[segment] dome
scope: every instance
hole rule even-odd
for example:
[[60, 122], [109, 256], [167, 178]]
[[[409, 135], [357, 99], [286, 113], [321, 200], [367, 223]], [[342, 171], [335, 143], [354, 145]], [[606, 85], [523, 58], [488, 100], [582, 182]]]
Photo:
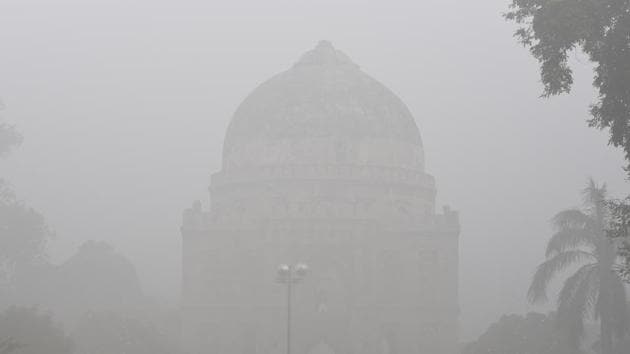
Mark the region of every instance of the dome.
[[292, 165], [327, 165], [334, 164], [383, 166], [409, 168], [423, 171], [423, 154], [420, 133], [412, 115], [404, 103], [386, 87], [366, 74], [342, 52], [336, 49], [328, 41], [321, 41], [314, 49], [304, 54], [292, 68], [276, 75], [259, 86], [238, 107], [229, 126], [224, 143], [223, 158], [224, 170], [261, 166]]

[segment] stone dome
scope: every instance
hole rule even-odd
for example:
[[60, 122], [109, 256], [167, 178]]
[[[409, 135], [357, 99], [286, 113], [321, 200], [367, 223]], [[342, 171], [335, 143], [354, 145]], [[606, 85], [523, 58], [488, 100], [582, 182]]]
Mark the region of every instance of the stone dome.
[[268, 166], [297, 165], [329, 165], [333, 164], [393, 167], [424, 171], [424, 160], [420, 132], [408, 108], [398, 97], [383, 85], [366, 74], [342, 52], [336, 49], [328, 41], [321, 41], [314, 49], [304, 54], [292, 68], [274, 76], [255, 89], [237, 109], [227, 131], [223, 152], [223, 170]]

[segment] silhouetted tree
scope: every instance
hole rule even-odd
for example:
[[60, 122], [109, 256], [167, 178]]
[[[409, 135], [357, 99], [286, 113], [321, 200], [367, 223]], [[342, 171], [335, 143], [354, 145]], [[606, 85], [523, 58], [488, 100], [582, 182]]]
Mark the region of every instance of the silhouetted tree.
[[4, 336], [11, 339], [0, 345], [0, 353], [24, 354], [70, 354], [74, 353], [74, 346], [71, 339], [64, 334], [63, 330], [54, 323], [50, 315], [40, 313], [36, 308], [17, 308], [13, 307], [0, 314], [0, 333]]
[[173, 354], [175, 350], [165, 335], [157, 330], [153, 325], [129, 316], [109, 312], [107, 313], [88, 313], [80, 320], [76, 330], [73, 335], [79, 353], [102, 354], [130, 353], [137, 354]]
[[591, 118], [588, 125], [601, 129], [609, 129], [611, 145], [623, 148], [628, 162], [626, 169], [630, 172], [630, 2], [626, 0], [513, 0], [506, 18], [521, 25], [515, 35], [540, 63], [541, 78], [544, 85], [543, 97], [570, 92], [573, 82], [572, 71], [568, 63], [568, 53], [575, 49], [581, 49], [595, 65], [595, 75], [593, 85], [599, 90], [599, 100], [591, 106]]
[[[45, 223], [43, 216], [16, 199], [15, 195], [6, 182], [0, 177], [0, 276], [5, 284], [15, 275], [16, 268], [20, 265], [32, 265], [45, 259], [45, 246], [51, 234]], [[0, 121], [0, 157], [4, 157], [10, 150], [21, 142], [22, 138], [13, 127]], [[0, 101], [0, 110], [2, 105]]]
[[[4, 157], [9, 153], [12, 148], [20, 144], [22, 140], [22, 136], [16, 131], [14, 127], [4, 122], [0, 121], [0, 157]], [[2, 103], [0, 100], [0, 111], [3, 107]]]
[[[568, 63], [568, 54], [575, 49], [579, 49], [586, 53], [595, 65], [594, 87], [599, 91], [599, 100], [591, 106], [592, 119], [588, 121], [589, 126], [609, 130], [609, 143], [624, 150], [627, 163], [625, 169], [630, 176], [630, 0], [512, 0], [511, 10], [504, 16], [520, 25], [515, 35], [539, 62], [542, 81], [544, 85], [543, 97], [570, 92], [573, 82], [572, 71]], [[626, 274], [630, 273], [630, 264], [626, 264], [625, 270]]]
[[479, 339], [466, 345], [463, 350], [462, 354], [577, 354], [581, 351], [575, 351], [574, 347], [568, 343], [567, 334], [561, 331], [554, 313], [548, 316], [538, 313], [530, 313], [525, 316], [515, 315], [505, 315], [497, 322], [491, 325]]
[[612, 354], [613, 337], [621, 338], [625, 335], [628, 323], [625, 288], [619, 276], [613, 269], [617, 256], [617, 250], [613, 242], [606, 237], [605, 230], [609, 212], [605, 206], [606, 186], [598, 186], [591, 180], [584, 192], [584, 209], [568, 209], [559, 213], [553, 219], [555, 232], [547, 244], [546, 259], [537, 269], [528, 293], [530, 301], [535, 302], [547, 300], [546, 292], [552, 279], [572, 267], [579, 266], [578, 270], [565, 280], [557, 299], [558, 319], [565, 328], [569, 328], [574, 343], [578, 343], [584, 331], [584, 321], [590, 314], [600, 319], [600, 332], [603, 354]]
[[16, 199], [10, 189], [0, 182], [0, 268], [5, 281], [10, 281], [15, 274], [18, 267], [39, 264], [46, 261], [46, 245], [51, 236], [51, 233], [46, 224], [43, 216], [39, 213]]
[[623, 261], [619, 268], [620, 275], [628, 282], [630, 282], [630, 201], [630, 197], [623, 200], [613, 200], [607, 201], [607, 206], [610, 211], [608, 226], [606, 230], [609, 237], [614, 240], [621, 243], [620, 248], [620, 255]]
[[51, 231], [47, 226], [43, 216], [17, 199], [12, 191], [4, 180], [0, 179], [0, 282], [5, 285], [15, 286], [16, 275], [20, 272], [30, 273], [32, 267], [46, 263], [47, 259], [46, 246], [52, 235]]
[[0, 157], [5, 156], [12, 148], [20, 143], [22, 139], [21, 137], [13, 127], [5, 123], [0, 123]]

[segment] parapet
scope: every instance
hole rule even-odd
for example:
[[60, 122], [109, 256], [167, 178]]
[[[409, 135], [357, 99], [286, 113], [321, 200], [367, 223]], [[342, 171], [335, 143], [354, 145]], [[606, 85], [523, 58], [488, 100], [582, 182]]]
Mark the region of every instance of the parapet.
[[182, 232], [185, 230], [199, 230], [203, 228], [204, 224], [205, 216], [203, 211], [201, 202], [198, 200], [196, 200], [191, 207], [186, 209], [183, 213], [182, 226], [181, 225]]
[[436, 220], [439, 227], [443, 230], [450, 233], [451, 232], [456, 233], [454, 234], [459, 235], [460, 229], [459, 216], [459, 212], [451, 210], [449, 206], [445, 205], [443, 208], [443, 214], [436, 214]]

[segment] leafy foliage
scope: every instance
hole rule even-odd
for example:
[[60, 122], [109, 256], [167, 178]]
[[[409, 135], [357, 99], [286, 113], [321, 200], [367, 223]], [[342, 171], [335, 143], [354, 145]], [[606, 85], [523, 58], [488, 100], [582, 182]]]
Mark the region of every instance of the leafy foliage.
[[22, 136], [14, 129], [14, 127], [9, 125], [5, 123], [0, 123], [0, 157], [4, 157], [5, 155], [9, 153], [12, 148], [20, 144], [22, 140]]
[[[43, 216], [31, 208], [27, 207], [16, 199], [15, 195], [4, 180], [0, 177], [0, 278], [4, 278], [5, 282], [12, 277], [16, 267], [20, 265], [31, 264], [41, 261], [45, 256], [45, 246], [51, 234], [45, 223]], [[4, 157], [10, 150], [21, 142], [22, 138], [20, 134], [16, 132], [14, 128], [4, 123], [0, 123], [0, 157]]]
[[48, 241], [52, 235], [45, 222], [44, 218], [41, 214], [17, 200], [12, 192], [1, 179], [0, 182], [0, 270], [5, 279], [10, 279], [18, 266], [31, 265], [44, 262], [46, 259], [46, 246]]
[[[17, 132], [13, 126], [3, 122], [0, 122], [0, 157], [4, 157], [9, 153], [11, 149], [18, 145], [22, 142], [22, 136]], [[3, 109], [3, 105], [0, 100], [0, 110]]]
[[591, 118], [588, 125], [601, 129], [609, 129], [610, 135], [609, 141], [613, 146], [623, 148], [628, 162], [626, 169], [630, 174], [630, 1], [626, 0], [512, 0], [510, 11], [504, 16], [509, 20], [513, 21], [520, 25], [515, 35], [539, 62], [542, 82], [544, 86], [543, 96], [547, 97], [570, 92], [573, 82], [573, 74], [568, 62], [568, 55], [571, 51], [579, 49], [586, 53], [595, 65], [594, 86], [599, 92], [599, 100], [591, 106]]
[[630, 197], [623, 200], [613, 200], [607, 201], [607, 207], [610, 211], [609, 221], [606, 231], [608, 236], [612, 239], [620, 243], [620, 255], [623, 259], [623, 263], [618, 268], [621, 275], [628, 282], [630, 282]]
[[546, 255], [547, 260], [539, 266], [533, 278], [528, 294], [531, 302], [547, 301], [547, 291], [552, 280], [557, 276], [577, 266], [577, 271], [566, 279], [557, 299], [557, 318], [560, 325], [568, 330], [569, 339], [577, 348], [584, 331], [584, 320], [589, 317], [599, 318], [601, 323], [602, 353], [611, 354], [614, 340], [623, 338], [628, 330], [626, 298], [625, 289], [620, 277], [613, 270], [617, 256], [617, 247], [606, 235], [605, 229], [610, 221], [610, 211], [607, 207], [605, 186], [598, 186], [591, 180], [584, 192], [584, 210], [571, 209], [558, 213], [553, 220], [555, 231], [548, 244]]
[[536, 313], [530, 313], [525, 316], [515, 315], [505, 315], [497, 322], [491, 325], [483, 335], [476, 341], [464, 347], [463, 354], [521, 354], [525, 353], [538, 354], [578, 354], [570, 344], [565, 333], [559, 329], [557, 317], [553, 314], [547, 315]]

